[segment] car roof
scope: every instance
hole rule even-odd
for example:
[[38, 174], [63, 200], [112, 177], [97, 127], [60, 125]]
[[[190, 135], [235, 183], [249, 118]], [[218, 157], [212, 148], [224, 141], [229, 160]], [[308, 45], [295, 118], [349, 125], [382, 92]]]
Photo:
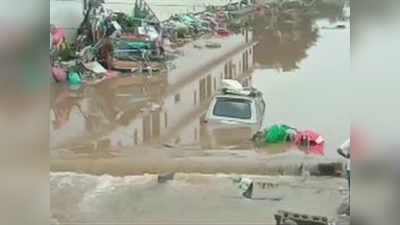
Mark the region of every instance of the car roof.
[[242, 95], [228, 94], [218, 94], [214, 97], [217, 98], [228, 98], [241, 99], [245, 99], [251, 101], [252, 101], [256, 98], [254, 97], [246, 96]]

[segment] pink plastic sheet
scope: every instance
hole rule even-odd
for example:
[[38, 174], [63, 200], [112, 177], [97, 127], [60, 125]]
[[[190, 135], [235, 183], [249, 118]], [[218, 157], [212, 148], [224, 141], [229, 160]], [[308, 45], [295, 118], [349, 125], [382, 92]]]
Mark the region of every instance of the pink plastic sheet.
[[[309, 152], [320, 155], [324, 155], [324, 147], [325, 141], [321, 135], [315, 132], [310, 130], [299, 132], [295, 140], [295, 144], [298, 148], [303, 149], [308, 147]], [[309, 141], [309, 145], [305, 146], [304, 142], [305, 143], [304, 139]]]

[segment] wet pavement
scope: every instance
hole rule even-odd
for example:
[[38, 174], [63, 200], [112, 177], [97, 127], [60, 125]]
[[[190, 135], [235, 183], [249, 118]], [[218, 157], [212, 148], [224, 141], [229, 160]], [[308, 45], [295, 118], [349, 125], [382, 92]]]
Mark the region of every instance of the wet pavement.
[[[279, 165], [285, 160], [290, 164], [298, 166], [305, 160], [304, 154], [295, 150], [289, 153], [287, 147], [268, 149], [254, 149], [250, 141], [241, 143], [217, 142], [205, 134], [201, 121], [211, 99], [220, 86], [220, 81], [227, 78], [240, 80], [244, 85], [252, 85], [262, 91], [267, 103], [264, 126], [276, 122], [282, 122], [300, 129], [312, 129], [322, 134], [327, 141], [326, 156], [314, 157], [310, 161], [338, 160], [336, 149], [348, 136], [350, 120], [348, 107], [341, 99], [348, 95], [341, 88], [349, 74], [350, 56], [350, 23], [343, 18], [343, 4], [326, 4], [317, 5], [317, 9], [311, 12], [296, 14], [295, 20], [277, 20], [261, 11], [249, 16], [250, 27], [231, 37], [225, 38], [199, 40], [175, 51], [176, 58], [168, 62], [169, 73], [150, 76], [138, 75], [129, 75], [90, 86], [71, 87], [52, 83], [50, 119], [51, 170], [98, 174], [113, 174], [114, 176], [99, 176], [70, 173], [50, 173], [52, 216], [63, 223], [85, 222], [120, 223], [188, 223], [192, 222], [255, 223], [273, 223], [273, 213], [280, 209], [333, 217], [342, 200], [339, 188], [345, 186], [343, 178], [312, 177], [301, 182], [302, 177], [290, 178], [289, 186], [283, 186], [273, 191], [259, 190], [259, 201], [243, 199], [230, 180], [215, 175], [205, 179], [190, 175], [194, 179], [175, 179], [162, 185], [155, 183], [156, 175], [136, 176], [125, 176], [130, 174], [161, 173], [179, 169], [189, 173], [203, 172], [210, 173], [266, 174], [266, 165]], [[251, 139], [245, 132], [230, 130], [227, 134], [238, 138]], [[205, 47], [209, 41], [221, 43], [221, 47], [214, 49]], [[335, 25], [346, 25], [342, 29]]]
[[[243, 198], [237, 184], [232, 181], [237, 176], [224, 174], [212, 175], [190, 174], [174, 174], [173, 179], [161, 184], [157, 183], [157, 176], [152, 175], [119, 177], [103, 176], [93, 176], [84, 174], [64, 173], [53, 173], [50, 180], [52, 214], [59, 222], [67, 224], [82, 223], [95, 223], [100, 221], [104, 224], [126, 223], [177, 224], [199, 223], [204, 224], [212, 223], [235, 224], [251, 223], [264, 224], [275, 224], [273, 214], [282, 209], [299, 213], [324, 216], [331, 218], [335, 217], [337, 208], [343, 198], [343, 194], [341, 190], [345, 185], [342, 178], [310, 178], [283, 176], [279, 177], [257, 176], [245, 176], [252, 179], [255, 183], [252, 200]], [[262, 183], [271, 184], [263, 187]]]

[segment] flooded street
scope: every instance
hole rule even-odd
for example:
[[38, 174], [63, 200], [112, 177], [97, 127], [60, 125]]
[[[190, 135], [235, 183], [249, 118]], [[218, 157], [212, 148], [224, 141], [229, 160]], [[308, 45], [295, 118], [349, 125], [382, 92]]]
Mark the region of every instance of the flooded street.
[[[200, 118], [207, 108], [207, 104], [219, 87], [221, 79], [231, 77], [250, 82], [249, 71], [253, 63], [247, 52], [251, 52], [255, 44], [251, 39], [251, 32], [247, 31], [242, 35], [235, 35], [228, 38], [212, 40], [223, 44], [220, 49], [208, 49], [200, 50], [188, 45], [179, 50], [182, 55], [171, 62], [173, 69], [166, 74], [159, 74], [151, 77], [137, 76], [129, 76], [104, 82], [96, 86], [81, 87], [77, 90], [71, 90], [65, 86], [54, 87], [55, 94], [54, 107], [51, 113], [53, 124], [51, 128], [51, 145], [53, 149], [78, 146], [106, 139], [110, 146], [119, 148], [169, 143], [176, 145], [200, 145]], [[236, 68], [227, 70], [227, 64], [234, 64]], [[206, 44], [209, 40], [198, 40], [197, 44]], [[211, 53], [214, 57], [212, 61], [207, 59]], [[242, 65], [243, 57], [247, 60]]]
[[[105, 80], [99, 84], [74, 86], [58, 83], [51, 83], [50, 135], [51, 165], [50, 184], [52, 217], [60, 223], [189, 223], [193, 222], [235, 224], [243, 222], [250, 223], [274, 223], [273, 213], [281, 209], [330, 217], [334, 217], [338, 206], [343, 200], [343, 189], [346, 184], [342, 177], [311, 177], [298, 172], [300, 167], [317, 168], [319, 163], [343, 162], [336, 153], [337, 148], [349, 135], [350, 114], [348, 105], [342, 101], [348, 94], [342, 87], [350, 72], [350, 21], [344, 18], [344, 3], [340, 1], [335, 2], [321, 1], [311, 10], [296, 12], [292, 15], [271, 11], [266, 7], [240, 17], [237, 31], [226, 37], [203, 37], [178, 48], [168, 48], [169, 59], [166, 63], [168, 70], [145, 75], [125, 73], [114, 79]], [[310, 129], [320, 133], [326, 140], [324, 156], [307, 155], [286, 145], [274, 148], [256, 149], [250, 139], [256, 132], [255, 128], [246, 125], [230, 129], [209, 129], [204, 118], [212, 99], [221, 89], [223, 79], [236, 79], [245, 87], [254, 87], [261, 91], [265, 99], [266, 107], [260, 129], [277, 122], [288, 124], [302, 130]], [[241, 197], [239, 189], [232, 183], [232, 174], [251, 174], [255, 179], [277, 184], [274, 188], [268, 189], [256, 187], [255, 198], [251, 200]], [[174, 177], [166, 182], [159, 183], [157, 174], [175, 172]], [[152, 1], [150, 5], [161, 7], [160, 1]], [[193, 10], [194, 6], [186, 8]]]
[[[342, 11], [339, 6], [332, 5], [333, 10], [326, 6], [321, 8], [329, 13], [325, 18], [322, 11], [316, 16], [302, 15], [298, 24], [276, 24], [271, 29], [270, 18], [257, 13], [250, 17], [251, 28], [231, 37], [213, 40], [222, 43], [221, 49], [197, 49], [189, 45], [179, 50], [177, 58], [169, 62], [170, 72], [153, 77], [148, 80], [144, 77], [127, 75], [123, 78], [107, 81], [95, 86], [87, 86], [72, 90], [67, 86], [58, 85], [53, 87], [51, 118], [51, 149], [87, 149], [101, 142], [108, 148], [119, 150], [133, 147], [161, 145], [166, 144], [176, 146], [197, 146], [207, 149], [229, 148], [234, 149], [251, 149], [252, 146], [248, 140], [255, 132], [237, 132], [240, 142], [223, 142], [221, 138], [216, 146], [215, 140], [204, 132], [201, 125], [201, 118], [207, 110], [207, 104], [219, 88], [222, 79], [237, 79], [247, 85], [252, 85], [262, 91], [267, 103], [267, 109], [265, 113], [264, 126], [278, 121], [302, 129], [312, 129], [321, 133], [327, 140], [327, 157], [337, 157], [335, 149], [348, 134], [349, 115], [340, 101], [345, 94], [335, 91], [349, 74], [350, 55], [349, 50], [350, 23], [340, 19]], [[327, 29], [339, 24], [345, 25], [345, 29]], [[199, 41], [195, 45], [204, 45], [209, 40]], [[228, 136], [236, 131], [226, 131]], [[214, 58], [210, 59], [210, 53]]]
[[[346, 139], [349, 134], [350, 115], [350, 105], [343, 101], [348, 95], [346, 88], [346, 80], [350, 75], [350, 25], [348, 21], [346, 22], [339, 21], [332, 24], [326, 19], [319, 19], [313, 24], [319, 27], [330, 26], [334, 26], [337, 24], [344, 24], [347, 28], [340, 30], [328, 30], [320, 29], [318, 33], [318, 37], [311, 47], [303, 51], [304, 59], [298, 60], [291, 57], [291, 53], [284, 54], [282, 59], [288, 67], [286, 71], [279, 67], [272, 69], [260, 67], [269, 67], [276, 66], [276, 64], [268, 63], [262, 65], [264, 59], [256, 60], [259, 64], [253, 73], [253, 82], [255, 87], [263, 91], [267, 100], [267, 116], [266, 124], [277, 122], [282, 122], [301, 129], [314, 129], [323, 134], [327, 141], [326, 157], [339, 157], [336, 153], [336, 148]], [[256, 48], [256, 56], [258, 52]], [[258, 53], [261, 55], [266, 53]]]

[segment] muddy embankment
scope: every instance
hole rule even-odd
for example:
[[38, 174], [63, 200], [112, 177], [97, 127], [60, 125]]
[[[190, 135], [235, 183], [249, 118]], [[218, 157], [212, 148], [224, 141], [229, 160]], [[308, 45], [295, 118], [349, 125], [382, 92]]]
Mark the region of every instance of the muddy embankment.
[[252, 174], [267, 175], [300, 175], [306, 173], [319, 176], [341, 176], [343, 171], [343, 165], [342, 161], [334, 160], [311, 155], [306, 156], [304, 153], [297, 151], [292, 151], [276, 155], [269, 155], [255, 151], [249, 150], [211, 150], [172, 148], [162, 147], [164, 148], [149, 148], [138, 151], [124, 151], [109, 153], [106, 158], [101, 152], [88, 154], [77, 154], [62, 150], [52, 153], [51, 160], [51, 171], [56, 172], [63, 172], [68, 171], [101, 175], [102, 174], [107, 174], [119, 176], [126, 175], [137, 175], [147, 173], [156, 174], [184, 172], [185, 173], [203, 173], [207, 174], [224, 173]]

